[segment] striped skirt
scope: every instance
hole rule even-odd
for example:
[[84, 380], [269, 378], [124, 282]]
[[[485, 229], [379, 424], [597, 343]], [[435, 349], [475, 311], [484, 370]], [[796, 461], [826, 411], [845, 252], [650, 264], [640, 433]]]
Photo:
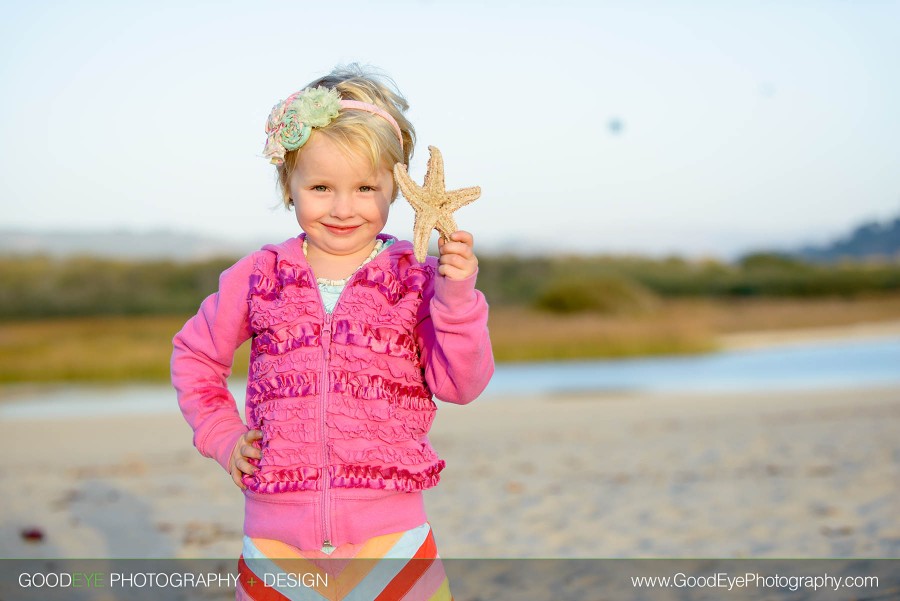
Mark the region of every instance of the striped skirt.
[[344, 544], [328, 554], [320, 551], [304, 551], [276, 540], [244, 537], [243, 551], [239, 561], [239, 576], [236, 593], [236, 601], [321, 601], [325, 600], [342, 601], [452, 601], [448, 580], [438, 553], [430, 525], [426, 523], [408, 531], [375, 537], [359, 544]]

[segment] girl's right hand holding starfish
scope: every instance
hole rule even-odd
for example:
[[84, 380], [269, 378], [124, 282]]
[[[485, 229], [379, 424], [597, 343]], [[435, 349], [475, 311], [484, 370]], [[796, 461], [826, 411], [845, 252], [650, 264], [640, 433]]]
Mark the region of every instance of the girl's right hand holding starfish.
[[242, 435], [235, 445], [233, 449], [229, 463], [231, 476], [236, 485], [243, 490], [246, 486], [241, 479], [246, 474], [251, 475], [257, 472], [259, 468], [248, 461], [247, 458], [252, 458], [258, 460], [261, 458], [261, 450], [253, 443], [262, 439], [262, 432], [259, 430], [250, 430]]

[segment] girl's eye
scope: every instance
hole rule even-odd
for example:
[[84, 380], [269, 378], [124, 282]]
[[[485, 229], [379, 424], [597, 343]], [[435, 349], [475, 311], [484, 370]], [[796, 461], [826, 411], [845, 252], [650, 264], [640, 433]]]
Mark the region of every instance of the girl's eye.
[[315, 191], [320, 192], [324, 192], [327, 190], [326, 186], [322, 185], [318, 185], [311, 188]]
[[360, 191], [363, 192], [370, 192], [374, 191], [374, 187], [365, 185], [360, 187]]

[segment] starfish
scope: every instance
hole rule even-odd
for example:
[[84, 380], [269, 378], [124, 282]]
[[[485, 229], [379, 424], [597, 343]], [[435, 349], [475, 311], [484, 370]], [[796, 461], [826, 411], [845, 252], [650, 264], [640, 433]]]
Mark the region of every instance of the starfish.
[[393, 170], [397, 183], [404, 196], [415, 211], [414, 230], [414, 242], [415, 256], [420, 263], [424, 263], [427, 255], [428, 243], [432, 229], [436, 229], [444, 239], [449, 239], [450, 235], [458, 229], [456, 222], [452, 216], [453, 212], [479, 198], [481, 191], [477, 186], [448, 191], [445, 187], [443, 158], [439, 149], [429, 145], [430, 156], [423, 186], [419, 186], [411, 180], [405, 165], [397, 163]]

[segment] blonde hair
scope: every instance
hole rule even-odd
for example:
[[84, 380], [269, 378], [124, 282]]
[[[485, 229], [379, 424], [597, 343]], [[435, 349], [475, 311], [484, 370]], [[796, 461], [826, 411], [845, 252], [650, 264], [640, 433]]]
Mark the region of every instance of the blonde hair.
[[[381, 166], [391, 171], [395, 163], [409, 164], [415, 146], [415, 130], [403, 113], [410, 107], [392, 79], [371, 69], [365, 70], [355, 63], [345, 66], [338, 66], [331, 73], [308, 84], [302, 89], [320, 86], [336, 89], [342, 99], [366, 102], [377, 106], [388, 112], [398, 123], [403, 139], [402, 147], [393, 127], [385, 118], [359, 110], [344, 110], [327, 126], [313, 129], [311, 136], [325, 135], [345, 153], [369, 157], [373, 170]], [[277, 166], [277, 179], [285, 208], [291, 208], [293, 203], [290, 194], [290, 179], [303, 147], [286, 153], [282, 165]], [[397, 198], [398, 189], [395, 184], [391, 202]]]

